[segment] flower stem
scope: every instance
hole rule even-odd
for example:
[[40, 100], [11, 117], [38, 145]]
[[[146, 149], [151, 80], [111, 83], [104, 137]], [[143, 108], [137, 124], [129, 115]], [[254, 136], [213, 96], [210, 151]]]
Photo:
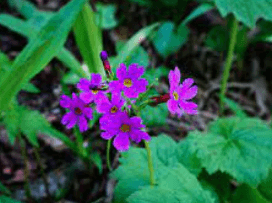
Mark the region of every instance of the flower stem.
[[148, 165], [150, 174], [150, 185], [153, 186], [155, 185], [155, 181], [154, 170], [152, 160], [151, 151], [149, 145], [147, 141], [144, 141], [146, 150], [147, 152]]
[[76, 127], [75, 126], [74, 131], [76, 138], [76, 142], [78, 149], [78, 151], [81, 155], [81, 157], [86, 158], [87, 155], [86, 150], [83, 145], [84, 140], [82, 135], [78, 127]]
[[227, 57], [224, 69], [223, 77], [222, 81], [220, 97], [220, 112], [221, 116], [223, 114], [224, 106], [224, 101], [227, 84], [228, 79], [230, 74], [231, 64], [232, 66], [232, 61], [234, 53], [234, 50], [236, 43], [239, 22], [238, 21], [234, 16], [233, 19], [231, 31], [230, 42]]
[[112, 169], [110, 161], [110, 153], [111, 143], [111, 139], [109, 139], [107, 143], [107, 152], [106, 156], [107, 160], [107, 166], [110, 171], [112, 171]]
[[27, 156], [26, 148], [25, 143], [21, 135], [21, 132], [19, 132], [18, 135], [20, 143], [21, 153], [24, 159], [24, 166], [25, 164], [24, 171], [25, 184], [24, 186], [26, 193], [26, 195], [29, 200], [29, 202], [32, 202], [31, 192], [30, 185], [28, 178], [29, 176], [29, 172]]

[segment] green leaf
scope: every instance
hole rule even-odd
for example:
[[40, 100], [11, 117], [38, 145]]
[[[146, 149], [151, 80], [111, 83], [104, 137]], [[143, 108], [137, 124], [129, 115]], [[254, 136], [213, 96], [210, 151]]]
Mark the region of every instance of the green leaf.
[[87, 2], [83, 8], [75, 22], [73, 31], [74, 29], [75, 38], [81, 54], [83, 58], [89, 69], [90, 73], [99, 73], [103, 76], [105, 76], [105, 73], [104, 68], [102, 62], [100, 58], [100, 54], [103, 49], [102, 38], [102, 33], [100, 28], [96, 25], [95, 20], [95, 15], [90, 6]]
[[0, 195], [0, 202], [3, 203], [21, 203], [21, 202], [8, 197], [3, 195]]
[[19, 132], [20, 124], [20, 112], [18, 107], [16, 106], [10, 105], [8, 109], [5, 113], [6, 113], [3, 120], [4, 123], [7, 131], [9, 140], [12, 145], [13, 145], [17, 136]]
[[159, 23], [155, 23], [139, 30], [134, 36], [129, 39], [120, 51], [120, 52], [114, 60], [110, 61], [112, 65], [113, 72], [115, 72], [116, 68], [120, 65], [119, 64], [124, 62], [127, 58], [129, 56], [133, 53], [136, 47], [140, 46], [140, 44], [147, 36], [151, 35], [155, 28], [158, 27]]
[[109, 4], [97, 3], [96, 5], [97, 9], [96, 18], [96, 23], [100, 28], [107, 29], [111, 29], [117, 26], [117, 20], [115, 19], [116, 7], [114, 4]]
[[128, 203], [147, 203], [151, 202], [162, 203], [168, 202], [179, 203], [183, 202], [206, 203], [204, 202], [211, 203], [215, 201], [212, 198], [210, 192], [205, 191], [201, 186], [196, 177], [189, 172], [185, 167], [180, 164], [179, 163], [176, 167], [168, 169], [166, 174], [162, 176], [158, 182], [158, 186], [153, 188], [149, 187], [146, 187], [141, 190], [134, 193], [128, 198]]
[[11, 195], [11, 191], [0, 182], [0, 192], [2, 192], [4, 194]]
[[158, 82], [160, 78], [160, 77], [165, 76], [167, 77], [169, 73], [169, 69], [163, 66], [159, 66], [161, 67], [146, 69], [146, 70], [143, 76], [143, 78], [147, 79], [149, 84], [155, 83], [154, 84], [154, 85], [158, 85], [159, 84]]
[[73, 72], [69, 72], [65, 74], [62, 78], [63, 83], [68, 84], [74, 84], [74, 85], [78, 83], [80, 79], [80, 77], [76, 74]]
[[262, 197], [258, 190], [251, 187], [245, 184], [244, 184], [240, 186], [239, 186], [236, 190], [231, 202], [234, 203], [270, 203], [266, 199]]
[[38, 11], [37, 10], [34, 4], [26, 0], [8, 0], [8, 2], [11, 7], [15, 7], [19, 12], [22, 15], [26, 18], [30, 18], [37, 14]]
[[256, 22], [259, 18], [263, 18], [267, 20], [272, 20], [272, 12], [271, 14], [272, 6], [272, 1], [268, 0], [259, 0], [257, 1], [253, 0], [212, 0], [214, 1], [222, 16], [225, 17], [230, 13], [233, 13], [237, 19], [246, 25], [252, 28], [254, 27]]
[[268, 200], [272, 202], [272, 170], [271, 168], [268, 176], [267, 179], [266, 179], [262, 182], [261, 183], [258, 187], [258, 190], [262, 195], [264, 197]]
[[229, 107], [237, 117], [239, 117], [243, 118], [247, 117], [246, 113], [245, 113], [239, 105], [240, 104], [238, 104], [232, 100], [225, 97], [224, 100], [224, 101]]
[[0, 111], [5, 109], [10, 101], [17, 93], [20, 89], [22, 84], [27, 82], [44, 68], [47, 64], [60, 50], [63, 46], [70, 29], [75, 19], [82, 8], [86, 0], [73, 0], [64, 7], [53, 17], [47, 23], [38, 34], [36, 38], [31, 39], [29, 43], [20, 54], [16, 58], [12, 66], [12, 70], [7, 74], [5, 74], [3, 80], [0, 81], [0, 87], [1, 91], [0, 100]]
[[157, 32], [155, 37], [153, 40], [155, 47], [160, 54], [164, 57], [166, 57], [174, 53], [180, 49], [185, 43], [187, 40], [189, 32], [188, 28], [185, 25], [181, 24], [178, 27], [176, 32], [174, 29], [174, 24], [171, 22], [164, 22], [166, 23], [162, 24]]
[[228, 50], [228, 46], [229, 38], [228, 29], [227, 31], [226, 27], [220, 26], [215, 26], [208, 32], [207, 37], [205, 41], [206, 46], [207, 46], [217, 51], [222, 52]]
[[99, 173], [102, 174], [103, 169], [103, 165], [101, 156], [96, 152], [95, 152], [90, 155], [91, 157], [91, 159], [95, 164], [98, 168], [99, 169]]
[[272, 162], [271, 152], [272, 154], [272, 130], [259, 119], [251, 118], [244, 118], [232, 117], [218, 120], [211, 125], [208, 132], [203, 137], [202, 133], [195, 131], [190, 133], [186, 141], [189, 142], [190, 149], [194, 151], [196, 155], [201, 161], [202, 166], [205, 167], [209, 174], [212, 174], [219, 170], [227, 173], [237, 179], [237, 181], [247, 183], [253, 186], [256, 186], [268, 176], [269, 167], [270, 169]]
[[[201, 199], [204, 202], [214, 202], [209, 198], [209, 194], [203, 191], [195, 176], [193, 175], [186, 169], [177, 162], [176, 151], [177, 143], [169, 137], [165, 135], [161, 135], [157, 137], [153, 137], [150, 142], [150, 146], [155, 175], [156, 189], [157, 187], [161, 190], [173, 191], [174, 194], [180, 196], [177, 198], [185, 198], [193, 200], [194, 198], [198, 203]], [[124, 203], [129, 196], [129, 201], [136, 202], [134, 201], [142, 202], [138, 198], [137, 191], [147, 194], [144, 189], [150, 190], [149, 173], [146, 150], [138, 148], [132, 147], [126, 152], [122, 153], [122, 157], [119, 160], [121, 164], [111, 175], [112, 177], [117, 179], [118, 183], [115, 189], [115, 202]], [[146, 197], [147, 199], [140, 199], [144, 202], [149, 201], [147, 200], [154, 197]], [[197, 193], [196, 197], [191, 196], [192, 193]], [[171, 197], [166, 196], [165, 199], [171, 199]], [[191, 203], [195, 201], [187, 201]], [[192, 189], [192, 184], [195, 189]], [[184, 182], [181, 185], [180, 182]]]
[[147, 106], [143, 109], [141, 111], [141, 118], [143, 119], [143, 123], [148, 126], [160, 126], [165, 125], [168, 114], [168, 109], [166, 105], [167, 104], [159, 104], [159, 105], [155, 107]]
[[124, 62], [125, 64], [129, 65], [133, 63], [137, 63], [140, 66], [144, 66], [146, 68], [149, 64], [149, 58], [148, 54], [144, 49], [142, 46], [137, 46], [139, 47], [136, 47], [134, 51], [133, 51], [131, 55], [130, 54]]
[[32, 93], [40, 93], [40, 91], [36, 86], [31, 83], [27, 83], [22, 86], [22, 90]]
[[201, 4], [193, 11], [183, 20], [182, 24], [186, 25], [187, 24], [191, 21], [207, 12], [213, 9], [215, 7], [209, 3], [204, 3], [202, 4]]

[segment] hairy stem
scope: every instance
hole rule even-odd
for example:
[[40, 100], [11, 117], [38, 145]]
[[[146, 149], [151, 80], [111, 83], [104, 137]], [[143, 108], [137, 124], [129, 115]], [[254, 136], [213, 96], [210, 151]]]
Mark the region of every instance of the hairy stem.
[[233, 17], [233, 21], [231, 31], [230, 42], [227, 57], [224, 69], [223, 77], [222, 82], [220, 96], [220, 112], [221, 116], [223, 114], [224, 106], [224, 99], [226, 91], [227, 83], [230, 73], [232, 63], [236, 41], [238, 31], [238, 27], [239, 23], [235, 17]]

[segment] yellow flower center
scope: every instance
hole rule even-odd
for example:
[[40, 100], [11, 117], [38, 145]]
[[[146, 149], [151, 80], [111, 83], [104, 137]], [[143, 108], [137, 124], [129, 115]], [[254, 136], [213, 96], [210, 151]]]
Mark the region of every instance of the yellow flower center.
[[119, 109], [115, 106], [114, 105], [111, 109], [111, 113], [116, 113], [118, 110]]
[[76, 107], [74, 110], [75, 114], [80, 115], [82, 114], [82, 110], [80, 108]]
[[97, 94], [99, 90], [91, 90], [93, 94]]
[[122, 132], [129, 132], [130, 130], [130, 126], [126, 124], [123, 124], [120, 129]]
[[131, 79], [125, 79], [123, 84], [125, 85], [123, 86], [130, 87], [132, 86], [132, 82]]
[[179, 98], [179, 96], [177, 92], [173, 92], [173, 94], [174, 100], [178, 100]]

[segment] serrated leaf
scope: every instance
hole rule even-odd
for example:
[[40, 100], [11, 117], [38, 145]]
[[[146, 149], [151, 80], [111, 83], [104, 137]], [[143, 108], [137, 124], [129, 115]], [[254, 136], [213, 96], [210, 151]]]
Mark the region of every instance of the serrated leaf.
[[97, 9], [96, 18], [96, 23], [100, 28], [107, 29], [111, 29], [117, 26], [118, 21], [116, 20], [115, 16], [116, 10], [117, 10], [115, 5], [113, 4], [109, 4], [97, 3], [96, 5]]
[[155, 47], [160, 54], [164, 57], [166, 57], [178, 51], [187, 40], [189, 32], [187, 27], [185, 25], [181, 24], [178, 26], [176, 32], [174, 29], [174, 23], [170, 22], [166, 22], [161, 25], [156, 34], [155, 38], [153, 40]]
[[164, 104], [160, 104], [155, 107], [147, 106], [143, 109], [141, 111], [141, 118], [143, 119], [143, 123], [148, 126], [160, 126], [165, 125], [168, 114], [168, 109], [166, 105]]
[[21, 203], [21, 202], [8, 197], [4, 195], [0, 195], [0, 202], [3, 203]]
[[264, 18], [264, 19], [272, 21], [272, 12], [271, 14], [272, 6], [272, 1], [270, 0], [257, 0], [259, 1], [253, 0], [213, 0], [215, 3], [222, 16], [225, 17], [230, 13], [233, 13], [238, 20], [242, 22], [246, 25], [252, 28], [255, 26], [256, 21], [260, 18]]
[[234, 203], [269, 203], [269, 201], [268, 201], [263, 197], [261, 195], [258, 191], [258, 190], [251, 187], [245, 184], [244, 184], [240, 186], [236, 189], [236, 190], [233, 197], [231, 202]]
[[7, 74], [5, 76], [0, 82], [1, 95], [0, 96], [0, 110], [5, 110], [8, 104], [20, 89], [21, 85], [26, 82], [42, 70], [46, 65], [60, 50], [64, 44], [69, 31], [74, 21], [81, 9], [85, 2], [85, 0], [75, 0], [70, 2], [58, 12], [55, 16], [50, 19], [38, 34], [36, 38], [31, 39], [29, 43], [20, 54], [16, 58], [12, 66], [12, 70]]
[[191, 132], [187, 138], [186, 138], [189, 143], [191, 150], [195, 151], [196, 155], [201, 161], [202, 166], [205, 167], [209, 174], [212, 174], [219, 170], [229, 174], [238, 180], [238, 182], [243, 182], [254, 186], [258, 185], [261, 181], [267, 177], [269, 168], [271, 167], [272, 161], [271, 152], [272, 154], [272, 131], [261, 120], [252, 118], [243, 118], [233, 117], [229, 118], [219, 119], [210, 126], [208, 133], [203, 136], [203, 134], [197, 131]]
[[141, 190], [134, 193], [128, 198], [128, 203], [135, 203], [137, 202], [142, 203], [157, 202], [155, 203], [175, 202], [179, 203], [183, 202], [206, 203], [204, 202], [211, 203], [215, 201], [212, 198], [210, 192], [205, 191], [201, 186], [196, 177], [189, 172], [185, 167], [180, 164], [179, 163], [176, 167], [167, 169], [167, 173], [163, 176], [162, 176], [158, 182], [158, 186], [153, 188], [149, 187], [146, 187]]

